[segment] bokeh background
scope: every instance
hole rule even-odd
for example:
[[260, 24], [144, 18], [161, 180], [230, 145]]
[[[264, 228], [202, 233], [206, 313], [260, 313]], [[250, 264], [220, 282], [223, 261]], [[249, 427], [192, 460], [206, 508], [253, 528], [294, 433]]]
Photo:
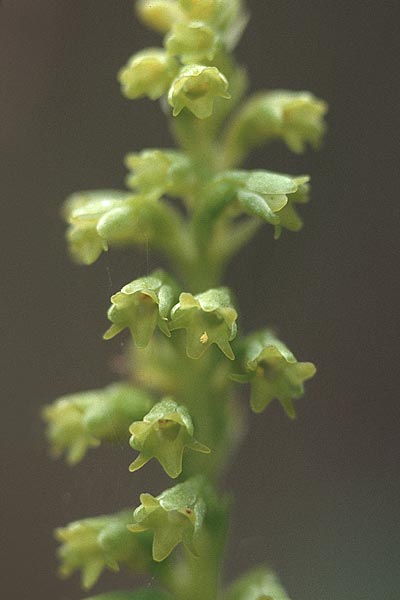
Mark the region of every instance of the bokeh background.
[[[398, 17], [394, 1], [249, 0], [252, 19], [236, 54], [248, 67], [253, 88], [309, 89], [330, 103], [329, 132], [323, 151], [295, 158], [279, 143], [252, 155], [251, 166], [296, 173], [309, 172], [313, 178], [313, 202], [304, 209], [306, 226], [300, 234], [284, 234], [279, 242], [274, 242], [266, 226], [230, 267], [225, 280], [236, 290], [246, 331], [273, 322], [298, 357], [319, 364], [318, 377], [308, 385], [306, 398], [298, 403], [298, 419], [291, 423], [275, 405], [259, 416], [249, 415], [250, 431], [225, 478], [225, 486], [237, 495], [226, 575], [229, 579], [247, 567], [267, 561], [276, 567], [294, 600], [398, 600], [400, 596], [399, 557], [399, 458], [398, 363], [396, 341], [397, 230], [399, 221], [395, 112], [398, 99], [393, 89], [398, 76], [395, 47]], [[159, 492], [166, 482], [156, 464], [132, 477], [126, 469], [133, 453], [126, 447], [93, 451], [75, 471], [48, 459], [39, 408], [61, 394], [104, 385], [114, 377], [108, 367], [120, 344], [101, 340], [110, 293], [158, 262], [156, 255], [111, 253], [89, 269], [73, 266], [66, 255], [59, 209], [64, 197], [75, 190], [120, 187], [125, 174], [121, 159], [128, 151], [171, 144], [158, 104], [146, 100], [128, 102], [120, 96], [115, 73], [131, 54], [145, 46], [159, 44], [157, 36], [141, 27], [133, 17], [132, 0], [1, 0], [0, 5], [1, 149], [2, 253], [2, 417], [2, 552], [1, 593], [10, 600], [71, 600], [81, 598], [77, 577], [62, 583], [57, 578], [51, 529], [79, 517], [113, 511], [119, 506], [136, 506], [139, 491]], [[128, 579], [106, 575], [96, 587], [96, 592], [122, 586]]]

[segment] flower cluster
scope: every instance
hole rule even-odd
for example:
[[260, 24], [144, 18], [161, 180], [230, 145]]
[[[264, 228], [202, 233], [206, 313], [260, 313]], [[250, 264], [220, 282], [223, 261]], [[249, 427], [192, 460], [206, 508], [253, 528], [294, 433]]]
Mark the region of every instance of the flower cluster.
[[191, 358], [200, 358], [213, 343], [232, 361], [234, 356], [230, 343], [235, 337], [237, 332], [236, 322], [237, 313], [233, 306], [229, 290], [225, 288], [211, 289], [195, 296], [184, 292], [179, 295], [179, 301], [173, 306], [177, 287], [161, 272], [157, 272], [150, 276], [136, 280], [125, 286], [111, 298], [112, 304], [108, 312], [108, 318], [114, 323], [104, 336], [108, 340], [127, 327], [130, 331], [133, 339], [138, 346], [146, 347], [157, 325], [162, 332], [169, 337], [174, 330], [185, 329], [187, 333], [186, 354]]
[[165, 95], [176, 117], [184, 108], [201, 120], [211, 116], [215, 99], [230, 99], [228, 80], [218, 67], [220, 55], [225, 53], [235, 42], [241, 27], [245, 22], [241, 2], [236, 0], [210, 0], [199, 2], [194, 0], [182, 1], [153, 2], [145, 1], [138, 4], [138, 13], [142, 20], [156, 30], [164, 34], [164, 48], [151, 48], [134, 55], [120, 72], [119, 77], [124, 95], [130, 99], [147, 96], [153, 100]]

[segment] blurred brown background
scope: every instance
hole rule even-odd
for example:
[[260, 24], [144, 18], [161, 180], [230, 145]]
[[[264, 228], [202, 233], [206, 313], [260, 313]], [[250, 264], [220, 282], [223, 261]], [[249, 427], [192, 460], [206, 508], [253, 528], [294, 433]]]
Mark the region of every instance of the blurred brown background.
[[[398, 194], [395, 113], [398, 98], [392, 88], [398, 77], [394, 44], [398, 19], [395, 2], [251, 0], [252, 21], [236, 54], [248, 66], [253, 88], [309, 89], [330, 103], [330, 131], [323, 152], [294, 158], [283, 146], [275, 145], [252, 156], [252, 166], [297, 173], [306, 171], [313, 175], [313, 201], [304, 211], [306, 226], [301, 234], [285, 234], [279, 242], [272, 241], [271, 228], [264, 228], [253, 243], [231, 265], [226, 280], [237, 291], [246, 331], [273, 322], [299, 358], [316, 360], [319, 375], [308, 387], [306, 398], [298, 403], [298, 420], [292, 424], [275, 405], [260, 416], [250, 416], [251, 431], [225, 480], [237, 497], [226, 577], [264, 560], [275, 565], [294, 600], [398, 600], [399, 596], [398, 423], [398, 364], [395, 341], [396, 313]], [[58, 209], [65, 196], [74, 190], [122, 186], [124, 172], [121, 160], [127, 151], [171, 143], [158, 104], [146, 100], [129, 103], [120, 96], [115, 74], [130, 55], [145, 46], [159, 44], [158, 38], [134, 21], [131, 0], [2, 0], [0, 11], [1, 130], [2, 242], [2, 364], [3, 368], [2, 485], [2, 597], [12, 600], [71, 600], [81, 598], [77, 577], [63, 583], [56, 579], [52, 528], [76, 518], [137, 504], [139, 491], [159, 492], [166, 482], [156, 464], [134, 476], [126, 472], [132, 453], [127, 447], [100, 450], [91, 454], [75, 471], [48, 459], [39, 413], [41, 405], [64, 393], [103, 385], [112, 378], [107, 366], [120, 344], [101, 342], [110, 292], [147, 269], [145, 255], [112, 253], [88, 269], [72, 266], [66, 255]], [[112, 575], [102, 578], [95, 591], [121, 586], [129, 580]]]

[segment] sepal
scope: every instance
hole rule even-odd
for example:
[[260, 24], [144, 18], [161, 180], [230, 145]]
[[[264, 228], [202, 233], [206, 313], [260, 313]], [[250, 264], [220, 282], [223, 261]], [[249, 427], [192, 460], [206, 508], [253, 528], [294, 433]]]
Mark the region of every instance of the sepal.
[[130, 472], [138, 470], [152, 458], [156, 458], [169, 476], [175, 479], [182, 471], [182, 461], [185, 448], [208, 454], [211, 450], [194, 439], [194, 430], [192, 421], [188, 410], [171, 399], [165, 399], [155, 405], [142, 421], [133, 422], [129, 429], [131, 434], [130, 443], [131, 447], [141, 453], [129, 467]]
[[290, 231], [297, 232], [302, 228], [303, 222], [295, 207], [296, 204], [306, 204], [309, 200], [309, 195], [310, 185], [308, 176], [293, 177], [293, 180], [297, 186], [297, 190], [288, 197], [288, 202], [279, 213], [279, 222], [275, 227], [275, 237], [277, 240], [280, 236], [282, 227]]
[[178, 63], [162, 49], [156, 48], [148, 48], [132, 56], [125, 67], [120, 70], [118, 77], [121, 87], [123, 95], [129, 99], [135, 99], [144, 96], [148, 96], [151, 100], [156, 100], [166, 93], [178, 71]]
[[224, 598], [224, 600], [290, 600], [290, 599], [275, 573], [269, 569], [262, 566], [251, 571], [243, 576], [233, 584]]
[[153, 533], [153, 541], [152, 554], [155, 561], [160, 562], [167, 558], [176, 546], [181, 542], [191, 553], [196, 553], [196, 540], [202, 527], [205, 514], [205, 504], [201, 492], [201, 480], [193, 478], [164, 491], [156, 497], [146, 493], [140, 496], [141, 505], [134, 512], [134, 523], [128, 526], [129, 530], [136, 534], [150, 529]]
[[59, 528], [55, 531], [55, 537], [61, 544], [58, 551], [58, 555], [61, 563], [59, 571], [61, 576], [68, 577], [76, 570], [81, 570], [81, 579], [83, 588], [88, 589], [94, 585], [106, 567], [117, 572], [122, 564], [129, 569], [139, 573], [147, 572], [151, 563], [150, 544], [149, 535], [143, 534], [135, 538], [128, 533], [127, 526], [132, 517], [130, 511], [125, 511], [114, 515], [109, 515], [90, 518], [74, 522], [65, 527]]
[[173, 116], [177, 116], [185, 108], [194, 114], [198, 119], [204, 119], [211, 116], [213, 109], [215, 99], [220, 97], [226, 99], [230, 98], [228, 91], [229, 84], [226, 78], [216, 67], [200, 65], [191, 65], [183, 67], [173, 82], [169, 90], [168, 97], [168, 101], [173, 109]]
[[44, 407], [43, 416], [47, 424], [47, 436], [54, 456], [58, 457], [65, 452], [67, 463], [73, 465], [79, 462], [83, 457], [88, 449], [99, 446], [102, 441], [114, 441], [127, 435], [129, 426], [132, 420], [141, 419], [150, 409], [155, 401], [147, 394], [125, 383], [115, 383], [103, 389], [87, 391], [75, 394], [64, 396], [51, 405]]
[[178, 290], [173, 280], [159, 269], [149, 276], [140, 278], [131, 282], [123, 287], [120, 292], [114, 294], [111, 298], [112, 305], [108, 311], [108, 319], [113, 323], [104, 335], [104, 339], [111, 339], [125, 328], [129, 329], [136, 345], [140, 347], [147, 346], [157, 326], [165, 335], [170, 336], [168, 321], [169, 312], [177, 298]]
[[199, 359], [212, 344], [216, 344], [229, 360], [235, 359], [230, 343], [236, 337], [237, 329], [236, 321], [238, 315], [232, 304], [230, 293], [227, 288], [216, 288], [194, 296], [189, 293], [182, 293], [179, 298], [179, 302], [174, 306], [171, 312], [171, 320], [169, 326], [170, 331], [186, 328], [187, 336], [186, 348], [189, 358]]
[[314, 376], [316, 369], [311, 362], [298, 362], [290, 350], [267, 329], [248, 337], [244, 342], [244, 349], [242, 357], [246, 373], [232, 374], [232, 379], [240, 383], [251, 382], [251, 405], [254, 412], [262, 412], [274, 399], [278, 399], [289, 418], [295, 418], [295, 409], [292, 401], [304, 395], [304, 382]]

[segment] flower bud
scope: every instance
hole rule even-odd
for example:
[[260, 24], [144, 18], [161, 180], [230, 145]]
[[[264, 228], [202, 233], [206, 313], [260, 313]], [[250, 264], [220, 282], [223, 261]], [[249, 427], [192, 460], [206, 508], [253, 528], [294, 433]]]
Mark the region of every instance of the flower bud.
[[69, 576], [76, 570], [81, 570], [82, 585], [85, 589], [89, 589], [95, 584], [104, 568], [108, 568], [114, 571], [119, 571], [119, 563], [131, 570], [141, 573], [145, 572], [150, 565], [151, 559], [148, 536], [142, 535], [136, 538], [129, 533], [127, 526], [131, 518], [130, 510], [119, 514], [96, 517], [74, 522], [65, 527], [56, 529], [55, 536], [62, 544], [58, 552], [61, 563], [60, 574], [65, 577]]
[[64, 204], [63, 213], [65, 219], [70, 226], [67, 231], [67, 238], [71, 254], [73, 258], [76, 262], [88, 265], [94, 263], [105, 248], [105, 245], [97, 230], [97, 223], [102, 216], [113, 209], [122, 206], [128, 195], [126, 192], [121, 192], [113, 190], [106, 190], [102, 191], [95, 191], [79, 192], [70, 196]]
[[188, 550], [195, 553], [196, 547], [196, 539], [203, 523], [205, 511], [205, 505], [200, 493], [198, 479], [189, 479], [183, 483], [166, 490], [156, 497], [146, 493], [140, 496], [141, 505], [133, 513], [135, 524], [127, 526], [131, 532], [138, 533], [150, 530], [153, 532], [153, 543], [152, 554], [155, 561], [160, 562], [167, 558], [175, 547], [182, 542]]
[[178, 66], [175, 60], [167, 54], [164, 50], [156, 48], [149, 48], [136, 54], [130, 59], [125, 67], [121, 69], [118, 76], [122, 89], [122, 93], [129, 99], [135, 99], [143, 96], [147, 96], [153, 100], [160, 98], [163, 94], [167, 92], [178, 70]]
[[229, 99], [230, 95], [228, 92], [228, 82], [224, 75], [215, 67], [196, 65], [190, 65], [182, 68], [180, 72], [171, 85], [168, 95], [168, 101], [173, 109], [173, 115], [176, 116], [185, 108], [189, 109], [198, 119], [204, 119], [211, 116], [215, 99], [219, 97]]
[[129, 429], [131, 435], [130, 446], [141, 453], [128, 469], [133, 472], [145, 465], [152, 457], [156, 458], [168, 475], [172, 478], [179, 476], [182, 471], [183, 452], [186, 447], [199, 452], [210, 453], [209, 448], [196, 441], [193, 436], [193, 424], [189, 413], [185, 406], [180, 406], [171, 399], [165, 399], [155, 405], [142, 421], [132, 423]]
[[186, 329], [187, 335], [186, 349], [188, 357], [196, 359], [201, 357], [210, 345], [216, 344], [220, 349], [231, 361], [235, 358], [229, 342], [236, 338], [237, 328], [236, 323], [237, 313], [232, 304], [228, 288], [217, 288], [194, 296], [189, 293], [182, 293], [179, 298], [179, 303], [175, 305], [171, 312], [170, 332], [181, 328]]
[[168, 316], [177, 296], [176, 284], [163, 272], [159, 270], [152, 275], [135, 280], [123, 287], [121, 291], [111, 297], [112, 305], [108, 312], [108, 318], [113, 324], [104, 335], [104, 339], [111, 339], [125, 328], [129, 329], [136, 346], [147, 347], [157, 325], [165, 335], [170, 336], [168, 325]]
[[176, 23], [171, 32], [167, 37], [165, 43], [167, 51], [174, 56], [178, 56], [184, 64], [199, 63], [205, 60], [212, 61], [216, 52], [218, 39], [214, 31], [206, 24], [200, 21], [185, 22]]
[[84, 456], [88, 448], [100, 446], [101, 441], [113, 441], [126, 437], [131, 420], [142, 419], [155, 402], [149, 395], [125, 383], [111, 385], [103, 389], [83, 392], [62, 397], [54, 403], [44, 408], [43, 415], [47, 425], [47, 436], [51, 445], [52, 452], [57, 458], [65, 451], [68, 464], [77, 464]]
[[301, 397], [304, 393], [303, 383], [314, 376], [316, 369], [311, 362], [298, 362], [288, 348], [269, 331], [265, 330], [254, 334], [245, 340], [243, 360], [247, 373], [234, 375], [231, 377], [237, 381], [243, 383], [250, 381], [251, 385], [251, 405], [254, 412], [262, 412], [274, 399], [278, 399], [289, 418], [295, 418], [295, 410], [293, 404], [293, 400]]
[[176, 0], [139, 0], [136, 5], [136, 9], [139, 17], [147, 26], [161, 33], [167, 33], [177, 21], [184, 19], [184, 15], [181, 10]]
[[171, 150], [148, 149], [138, 153], [132, 153], [127, 156], [125, 162], [131, 173], [127, 179], [127, 184], [141, 193], [154, 199], [158, 199], [164, 194], [168, 194], [172, 196], [179, 196], [184, 195], [190, 191], [194, 184], [192, 172], [192, 165], [190, 160], [183, 154], [179, 152]]
[[290, 600], [287, 594], [275, 573], [269, 569], [264, 567], [259, 567], [251, 571], [232, 584], [225, 599], [228, 600]]

